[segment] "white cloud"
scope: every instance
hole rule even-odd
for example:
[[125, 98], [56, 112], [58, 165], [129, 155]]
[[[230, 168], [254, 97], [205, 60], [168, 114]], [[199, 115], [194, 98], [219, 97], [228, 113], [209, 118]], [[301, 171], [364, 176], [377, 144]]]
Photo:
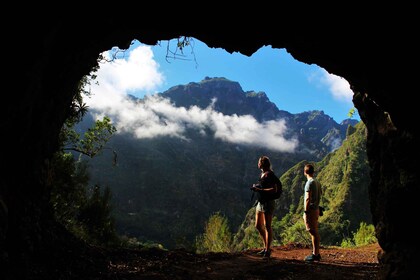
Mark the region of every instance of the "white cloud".
[[[162, 84], [164, 78], [162, 73], [159, 72], [159, 65], [153, 58], [153, 52], [150, 46], [139, 46], [129, 52], [127, 59], [115, 59], [113, 62], [101, 64], [96, 77], [100, 87], [96, 90], [102, 90], [100, 88], [109, 86], [114, 90], [125, 93], [137, 90], [143, 90], [152, 91]], [[104, 56], [110, 58], [110, 52], [105, 52]]]
[[167, 100], [155, 95], [146, 95], [144, 99], [136, 102], [129, 98], [127, 92], [138, 90], [153, 90], [162, 82], [163, 77], [158, 69], [158, 65], [153, 59], [153, 54], [150, 48], [146, 46], [136, 48], [130, 53], [127, 60], [118, 59], [112, 63], [102, 64], [97, 73], [97, 80], [100, 84], [91, 86], [92, 96], [85, 99], [89, 107], [94, 110], [99, 118], [106, 114], [111, 118], [118, 133], [124, 132], [133, 134], [136, 138], [152, 138], [162, 136], [176, 137], [187, 140], [184, 132], [188, 129], [195, 129], [203, 135], [208, 128], [216, 138], [233, 143], [258, 146], [273, 150], [292, 152], [297, 146], [297, 139], [285, 139], [284, 135], [286, 131], [285, 121], [279, 120], [259, 123], [251, 116], [224, 115], [214, 110], [212, 105], [205, 109], [194, 106], [190, 108], [176, 107]]
[[215, 137], [230, 142], [265, 147], [268, 149], [280, 151], [293, 151], [297, 146], [297, 139], [286, 140], [283, 136], [287, 129], [284, 120], [269, 121], [263, 123], [259, 123], [251, 115], [239, 116], [235, 115], [231, 116], [224, 115], [218, 112], [210, 111], [209, 113], [211, 121], [210, 123], [215, 133]]
[[138, 138], [151, 138], [163, 136], [177, 137], [188, 141], [184, 134], [187, 129], [195, 129], [204, 135], [205, 129], [209, 129], [214, 133], [214, 137], [224, 141], [233, 143], [265, 147], [272, 150], [291, 152], [297, 147], [297, 139], [285, 139], [284, 135], [286, 128], [284, 120], [271, 121], [263, 123], [259, 123], [251, 116], [224, 115], [210, 107], [203, 109], [193, 106], [187, 109], [183, 107], [176, 107], [166, 99], [153, 95], [147, 96], [140, 102], [135, 102], [131, 100], [121, 100], [120, 106], [114, 103], [115, 106], [106, 108], [101, 114], [110, 116], [119, 132], [131, 133]]
[[350, 88], [348, 81], [341, 77], [333, 74], [328, 73], [325, 69], [320, 69], [320, 72], [315, 74], [311, 79], [311, 80], [315, 78], [319, 81], [322, 85], [327, 86], [334, 99], [341, 101], [352, 103], [353, 92]]

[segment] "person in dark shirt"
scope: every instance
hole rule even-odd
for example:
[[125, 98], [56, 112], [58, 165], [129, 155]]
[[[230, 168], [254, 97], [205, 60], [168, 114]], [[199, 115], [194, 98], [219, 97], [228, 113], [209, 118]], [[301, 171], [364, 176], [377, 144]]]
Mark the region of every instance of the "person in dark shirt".
[[258, 161], [258, 168], [262, 171], [259, 179], [259, 183], [255, 184], [251, 187], [252, 190], [258, 193], [258, 199], [255, 205], [256, 209], [255, 226], [259, 233], [262, 239], [264, 247], [258, 254], [263, 256], [263, 258], [269, 258], [271, 254], [271, 243], [273, 238], [272, 223], [273, 215], [276, 203], [274, 199], [267, 199], [266, 193], [275, 191], [278, 186], [279, 181], [272, 169], [272, 166], [270, 160], [267, 156], [261, 156]]

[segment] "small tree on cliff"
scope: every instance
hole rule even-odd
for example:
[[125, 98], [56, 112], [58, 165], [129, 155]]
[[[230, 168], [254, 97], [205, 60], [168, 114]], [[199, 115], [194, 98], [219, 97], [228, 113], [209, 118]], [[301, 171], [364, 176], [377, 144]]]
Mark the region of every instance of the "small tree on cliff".
[[[83, 102], [82, 94], [88, 95], [86, 85], [96, 77], [92, 75], [80, 81], [79, 90], [73, 100], [68, 117], [62, 128], [60, 135], [60, 148], [53, 158], [50, 166], [51, 182], [50, 181], [51, 191], [50, 201], [54, 211], [55, 218], [74, 234], [87, 242], [99, 245], [111, 245], [117, 242], [117, 237], [113, 218], [111, 214], [111, 193], [109, 188], [105, 188], [102, 194], [100, 186], [89, 187], [89, 176], [86, 162], [79, 157], [75, 160], [75, 154], [84, 155], [92, 158], [105, 149], [110, 149], [105, 146], [116, 130], [108, 117], [98, 120], [82, 135], [75, 131], [75, 125], [80, 122], [88, 111], [88, 107]], [[116, 163], [116, 154], [114, 150], [114, 163]]]

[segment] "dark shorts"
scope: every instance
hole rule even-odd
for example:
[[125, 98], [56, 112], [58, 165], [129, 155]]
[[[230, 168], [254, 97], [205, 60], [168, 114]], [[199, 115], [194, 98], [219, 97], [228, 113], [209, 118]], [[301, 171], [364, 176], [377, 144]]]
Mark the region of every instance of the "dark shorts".
[[272, 200], [264, 203], [258, 202], [256, 206], [256, 210], [257, 212], [261, 212], [269, 214], [273, 214], [274, 213], [275, 205], [276, 205], [275, 200]]

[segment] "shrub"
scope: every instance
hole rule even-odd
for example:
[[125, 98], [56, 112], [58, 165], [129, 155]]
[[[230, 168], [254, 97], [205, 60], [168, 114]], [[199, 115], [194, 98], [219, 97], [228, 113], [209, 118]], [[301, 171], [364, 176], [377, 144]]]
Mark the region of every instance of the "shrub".
[[201, 235], [196, 238], [195, 244], [197, 253], [216, 252], [231, 252], [231, 247], [232, 235], [229, 228], [227, 218], [223, 216], [218, 212], [211, 216], [205, 226], [205, 232]]
[[347, 247], [362, 246], [375, 243], [377, 242], [377, 239], [375, 235], [375, 229], [373, 225], [368, 225], [364, 222], [361, 222], [359, 228], [355, 234], [353, 231], [353, 238], [348, 237], [342, 240], [341, 245], [341, 247]]
[[368, 225], [365, 222], [361, 222], [358, 230], [354, 235], [353, 239], [356, 246], [361, 246], [376, 243], [377, 239], [375, 235], [375, 229], [373, 225], [372, 224]]

